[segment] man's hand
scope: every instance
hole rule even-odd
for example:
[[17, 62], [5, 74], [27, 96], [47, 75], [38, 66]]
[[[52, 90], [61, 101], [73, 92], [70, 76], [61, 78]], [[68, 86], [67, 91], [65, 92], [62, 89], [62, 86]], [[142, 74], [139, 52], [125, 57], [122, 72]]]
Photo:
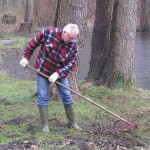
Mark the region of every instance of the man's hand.
[[55, 83], [55, 82], [59, 77], [58, 73], [57, 72], [53, 73], [49, 78], [49, 81], [53, 83]]
[[28, 67], [26, 66], [30, 63], [29, 62], [26, 58], [22, 58], [21, 62], [20, 60], [20, 65], [24, 67]]

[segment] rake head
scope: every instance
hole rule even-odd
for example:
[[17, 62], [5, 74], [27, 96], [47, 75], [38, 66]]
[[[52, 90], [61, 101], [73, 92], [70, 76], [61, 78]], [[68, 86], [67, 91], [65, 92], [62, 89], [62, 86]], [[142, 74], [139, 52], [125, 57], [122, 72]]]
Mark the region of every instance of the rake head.
[[116, 120], [113, 124], [113, 128], [116, 130], [127, 132], [133, 133], [131, 132], [134, 132], [137, 128], [138, 130], [138, 125], [136, 124], [129, 124], [121, 120]]

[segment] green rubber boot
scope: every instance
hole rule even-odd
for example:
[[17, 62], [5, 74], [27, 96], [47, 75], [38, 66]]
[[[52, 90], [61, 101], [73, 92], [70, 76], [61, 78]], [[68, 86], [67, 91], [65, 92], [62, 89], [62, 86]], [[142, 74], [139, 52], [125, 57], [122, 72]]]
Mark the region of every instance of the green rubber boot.
[[46, 106], [44, 107], [39, 107], [39, 110], [42, 123], [43, 126], [42, 131], [45, 132], [49, 132], [48, 121], [48, 107]]
[[83, 129], [81, 128], [75, 123], [74, 110], [73, 104], [64, 104], [64, 107], [65, 109], [68, 122], [67, 126], [68, 124], [68, 127], [73, 128], [80, 131], [83, 131]]

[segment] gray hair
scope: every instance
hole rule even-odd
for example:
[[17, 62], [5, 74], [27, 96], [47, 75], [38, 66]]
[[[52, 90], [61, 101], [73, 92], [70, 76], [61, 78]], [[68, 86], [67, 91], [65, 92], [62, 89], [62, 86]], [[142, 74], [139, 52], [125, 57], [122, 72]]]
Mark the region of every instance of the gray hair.
[[79, 34], [79, 28], [77, 24], [75, 24], [69, 23], [71, 24], [66, 24], [68, 25], [64, 26], [63, 31], [66, 31], [68, 33], [74, 32], [78, 34]]

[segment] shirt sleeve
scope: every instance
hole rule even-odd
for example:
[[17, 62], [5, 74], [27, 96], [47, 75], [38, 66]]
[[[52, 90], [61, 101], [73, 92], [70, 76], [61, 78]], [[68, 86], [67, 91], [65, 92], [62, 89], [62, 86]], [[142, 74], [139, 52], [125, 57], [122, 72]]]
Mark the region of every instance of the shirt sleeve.
[[56, 72], [58, 73], [60, 77], [65, 77], [75, 69], [75, 67], [78, 57], [79, 52], [78, 51], [78, 47], [76, 44], [73, 49], [70, 53], [68, 57], [68, 59], [66, 65], [61, 69]]
[[27, 59], [28, 60], [30, 60], [30, 58], [36, 48], [41, 45], [44, 40], [44, 29], [42, 30], [33, 37], [30, 41], [26, 47], [23, 51], [23, 57]]

